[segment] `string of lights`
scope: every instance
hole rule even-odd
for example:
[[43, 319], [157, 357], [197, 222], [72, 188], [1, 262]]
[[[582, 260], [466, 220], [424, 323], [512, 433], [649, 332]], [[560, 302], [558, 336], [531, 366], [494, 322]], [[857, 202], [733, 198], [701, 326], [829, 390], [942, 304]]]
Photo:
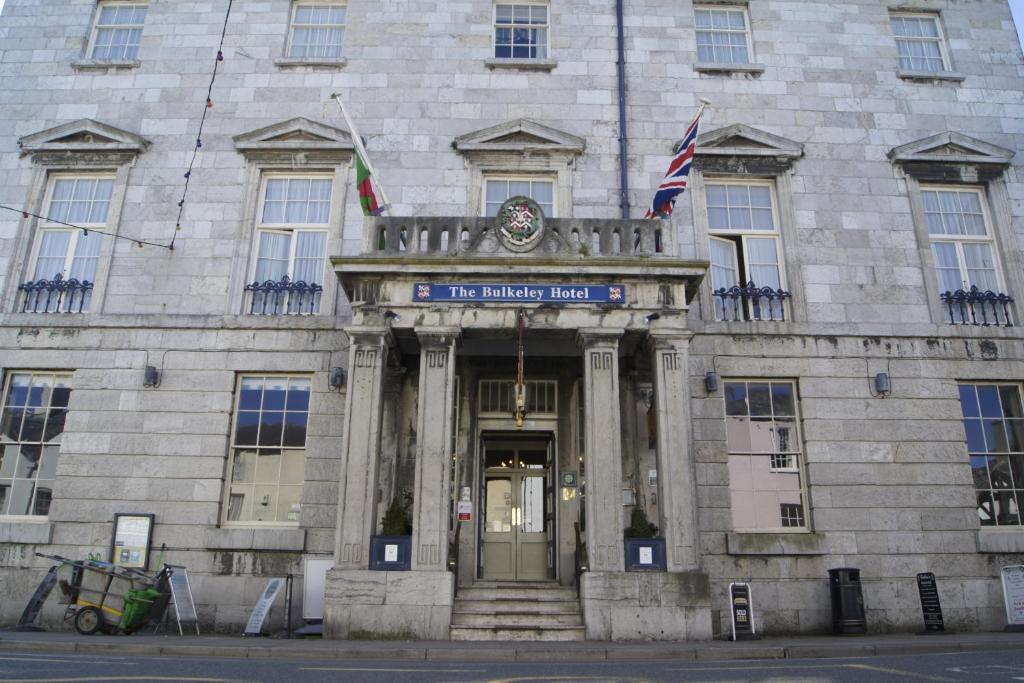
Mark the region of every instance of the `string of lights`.
[[7, 210], [13, 212], [20, 213], [25, 218], [33, 217], [50, 224], [54, 224], [80, 230], [86, 235], [91, 232], [111, 237], [117, 239], [127, 240], [135, 244], [140, 248], [144, 245], [148, 245], [172, 250], [171, 246], [146, 240], [113, 233], [100, 229], [82, 226], [58, 220], [46, 216], [4, 205], [0, 205], [0, 209]]
[[213, 108], [212, 94], [220, 63], [224, 61], [223, 48], [230, 15], [234, 0], [228, 0], [228, 2], [217, 52], [200, 121], [193, 153], [187, 169], [184, 175], [184, 184], [181, 199], [178, 203], [178, 213], [175, 223], [175, 229], [168, 247], [173, 250], [176, 238], [181, 229], [181, 222], [190, 185], [191, 176], [199, 151], [202, 147], [202, 135], [208, 111]]
[[184, 175], [185, 181], [181, 198], [178, 204], [178, 212], [175, 224], [175, 229], [169, 244], [163, 244], [143, 239], [118, 234], [108, 231], [74, 224], [6, 205], [0, 205], [0, 209], [22, 214], [25, 219], [32, 217], [49, 223], [83, 231], [84, 236], [92, 232], [117, 239], [128, 240], [141, 248], [146, 245], [167, 249], [173, 251], [176, 237], [181, 228], [181, 222], [188, 193], [193, 169], [202, 145], [202, 134], [208, 111], [213, 108], [212, 94], [220, 63], [224, 61], [223, 48], [232, 7], [234, 0], [228, 0], [228, 2], [215, 60], [208, 87], [191, 160]]

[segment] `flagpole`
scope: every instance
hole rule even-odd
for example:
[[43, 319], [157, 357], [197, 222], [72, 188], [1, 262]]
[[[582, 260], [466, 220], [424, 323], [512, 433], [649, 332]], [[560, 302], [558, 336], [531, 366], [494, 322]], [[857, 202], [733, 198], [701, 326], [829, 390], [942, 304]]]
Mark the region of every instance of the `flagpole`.
[[335, 93], [331, 96], [337, 103], [345, 120], [353, 141], [354, 146], [364, 162], [371, 177], [376, 183], [378, 189], [380, 190], [382, 202], [382, 211], [390, 211], [390, 205], [383, 185], [379, 179], [363, 144], [362, 139], [352, 121], [341, 99], [340, 94]]

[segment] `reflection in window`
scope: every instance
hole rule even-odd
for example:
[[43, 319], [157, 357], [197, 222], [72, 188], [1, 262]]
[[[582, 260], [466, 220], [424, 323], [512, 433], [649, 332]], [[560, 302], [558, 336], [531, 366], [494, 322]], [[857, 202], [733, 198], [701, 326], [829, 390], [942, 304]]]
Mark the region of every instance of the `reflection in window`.
[[241, 378], [234, 428], [229, 490], [226, 508], [226, 519], [230, 522], [297, 522], [300, 515], [311, 382], [309, 377], [269, 376], [245, 376]]
[[495, 8], [494, 58], [531, 59], [545, 59], [548, 55], [548, 6], [541, 4], [498, 4]]
[[977, 499], [979, 520], [982, 526], [1022, 526], [1021, 507], [1024, 503], [1024, 409], [1022, 403], [1020, 386], [1015, 384], [962, 384], [959, 389], [961, 406]]
[[731, 503], [734, 528], [756, 530], [791, 528], [806, 528], [805, 499], [801, 477], [801, 442], [795, 396], [795, 384], [787, 381], [729, 381], [724, 383]]
[[60, 447], [70, 396], [70, 375], [51, 373], [15, 373], [10, 376], [0, 419], [0, 515], [30, 515], [45, 516], [49, 512]]
[[490, 217], [497, 216], [498, 211], [503, 203], [510, 198], [518, 196], [525, 196], [534, 200], [539, 206], [545, 217], [554, 217], [554, 202], [553, 193], [554, 183], [550, 180], [537, 180], [525, 178], [488, 178], [485, 184], [485, 198], [484, 215]]

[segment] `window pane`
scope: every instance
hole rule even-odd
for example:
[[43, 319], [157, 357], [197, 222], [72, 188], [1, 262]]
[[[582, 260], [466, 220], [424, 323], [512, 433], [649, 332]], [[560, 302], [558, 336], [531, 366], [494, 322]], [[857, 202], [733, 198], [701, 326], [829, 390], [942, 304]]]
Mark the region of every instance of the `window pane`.
[[768, 383], [754, 383], [752, 382], [748, 384], [748, 396], [750, 415], [755, 416], [771, 416], [771, 410], [770, 389]]
[[746, 399], [746, 384], [741, 382], [726, 382], [724, 391], [725, 397], [726, 415], [748, 415]]

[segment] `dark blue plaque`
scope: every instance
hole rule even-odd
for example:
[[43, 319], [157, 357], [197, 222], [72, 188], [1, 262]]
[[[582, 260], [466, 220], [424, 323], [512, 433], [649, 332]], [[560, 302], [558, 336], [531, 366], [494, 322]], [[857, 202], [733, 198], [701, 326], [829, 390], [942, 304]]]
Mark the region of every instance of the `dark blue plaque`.
[[624, 286], [619, 284], [604, 285], [578, 284], [545, 285], [517, 283], [492, 283], [470, 284], [436, 283], [415, 283], [413, 293], [413, 302], [420, 302], [539, 303], [587, 304], [624, 304], [626, 291]]

